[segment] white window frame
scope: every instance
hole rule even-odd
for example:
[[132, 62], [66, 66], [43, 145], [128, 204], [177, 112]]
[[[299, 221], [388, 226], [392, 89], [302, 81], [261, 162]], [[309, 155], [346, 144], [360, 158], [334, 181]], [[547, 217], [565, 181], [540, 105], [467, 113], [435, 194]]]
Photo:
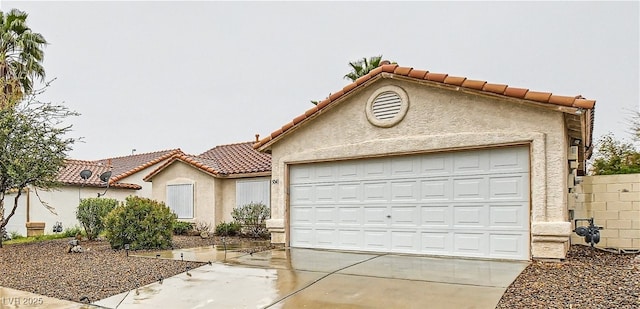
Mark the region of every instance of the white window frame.
[[270, 201], [271, 195], [270, 188], [271, 182], [269, 178], [257, 178], [259, 179], [241, 180], [236, 180], [236, 208], [243, 206], [250, 203], [261, 203], [265, 205], [270, 209]]
[[[194, 183], [177, 183], [175, 184], [167, 184], [166, 189], [166, 203], [169, 208], [177, 215], [178, 219], [194, 219]], [[175, 204], [187, 204], [183, 206]], [[181, 190], [183, 191], [176, 191]]]

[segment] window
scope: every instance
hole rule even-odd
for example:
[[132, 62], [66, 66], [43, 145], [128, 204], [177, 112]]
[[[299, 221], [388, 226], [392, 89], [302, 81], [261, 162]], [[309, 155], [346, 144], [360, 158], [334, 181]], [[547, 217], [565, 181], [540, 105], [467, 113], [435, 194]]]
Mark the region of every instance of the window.
[[193, 218], [194, 199], [193, 198], [193, 184], [173, 184], [171, 185], [167, 185], [167, 206], [181, 219], [186, 219]]
[[270, 208], [270, 179], [254, 179], [252, 180], [240, 180], [236, 181], [236, 207], [244, 206], [244, 205], [252, 203], [261, 203]]

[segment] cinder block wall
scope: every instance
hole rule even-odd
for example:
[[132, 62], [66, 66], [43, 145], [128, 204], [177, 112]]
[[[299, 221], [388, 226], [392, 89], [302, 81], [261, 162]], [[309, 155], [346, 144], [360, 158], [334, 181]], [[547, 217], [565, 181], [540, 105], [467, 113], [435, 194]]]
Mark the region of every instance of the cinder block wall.
[[[569, 193], [569, 209], [574, 211], [574, 218], [593, 218], [596, 225], [604, 227], [601, 231], [601, 242], [596, 246], [604, 248], [631, 249], [640, 249], [640, 174], [628, 174], [624, 175], [614, 175], [584, 176], [582, 182], [576, 186], [574, 193]], [[584, 238], [572, 233], [572, 243], [584, 244]]]

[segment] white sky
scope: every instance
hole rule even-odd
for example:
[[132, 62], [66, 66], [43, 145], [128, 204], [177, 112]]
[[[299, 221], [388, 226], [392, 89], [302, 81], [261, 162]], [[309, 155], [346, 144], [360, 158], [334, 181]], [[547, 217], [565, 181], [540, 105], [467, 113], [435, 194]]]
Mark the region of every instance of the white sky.
[[404, 66], [565, 95], [579, 95], [596, 100], [595, 139], [610, 131], [620, 138], [627, 138], [629, 111], [640, 109], [639, 77], [640, 5], [636, 2], [300, 2], [44, 2], [0, 1], [3, 12], [15, 7], [30, 13], [28, 23], [34, 31], [42, 33], [51, 44], [45, 48], [45, 67], [48, 79], [57, 78], [42, 99], [62, 103], [83, 114], [72, 120], [75, 137], [84, 136], [84, 142], [76, 144], [69, 156], [79, 159], [96, 159], [130, 154], [135, 147], [138, 153], [177, 148], [196, 155], [216, 145], [253, 140], [256, 133], [265, 136], [313, 106], [308, 101], [321, 99], [350, 83], [342, 77], [349, 71], [348, 62], [379, 54]]

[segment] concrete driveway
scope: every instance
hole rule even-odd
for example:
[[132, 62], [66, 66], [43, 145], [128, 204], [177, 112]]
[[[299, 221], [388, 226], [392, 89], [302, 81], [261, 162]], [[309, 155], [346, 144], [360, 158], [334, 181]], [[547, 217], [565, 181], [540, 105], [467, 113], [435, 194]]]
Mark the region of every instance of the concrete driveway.
[[251, 255], [238, 252], [223, 252], [214, 248], [198, 248], [161, 253], [161, 258], [172, 258], [202, 261], [215, 261], [211, 264], [181, 274], [140, 288], [136, 291], [121, 294], [96, 302], [95, 305], [110, 308], [323, 308], [494, 308], [508, 286], [528, 264], [524, 262], [491, 261], [388, 254], [380, 254], [301, 249], [278, 249], [257, 253]]

